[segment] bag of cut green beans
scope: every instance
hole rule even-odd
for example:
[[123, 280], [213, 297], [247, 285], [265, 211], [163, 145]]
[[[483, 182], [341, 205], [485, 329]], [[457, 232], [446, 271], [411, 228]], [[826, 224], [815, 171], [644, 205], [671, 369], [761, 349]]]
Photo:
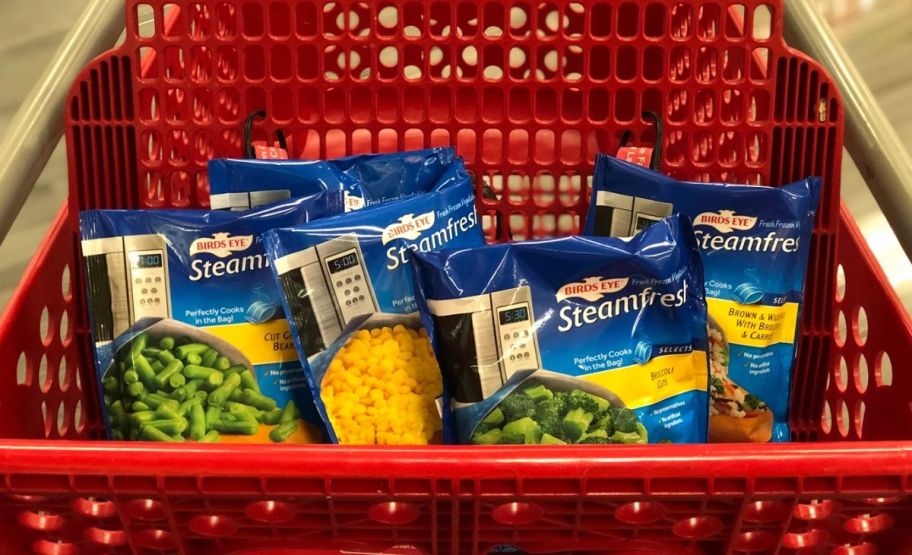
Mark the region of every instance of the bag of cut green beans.
[[301, 368], [259, 234], [268, 229], [299, 224], [343, 211], [341, 194], [320, 194], [246, 212], [182, 210], [110, 210], [82, 212], [80, 219], [96, 365], [110, 438], [120, 440], [276, 443], [308, 443], [321, 442], [324, 432]]

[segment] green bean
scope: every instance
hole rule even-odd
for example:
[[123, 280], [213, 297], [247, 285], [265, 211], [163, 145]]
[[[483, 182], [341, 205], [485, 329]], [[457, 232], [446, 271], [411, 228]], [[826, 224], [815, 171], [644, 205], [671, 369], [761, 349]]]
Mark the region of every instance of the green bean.
[[183, 401], [190, 397], [192, 397], [203, 383], [203, 380], [196, 379], [198, 380], [190, 380], [185, 384], [176, 388], [172, 393], [171, 397], [179, 401]]
[[175, 344], [174, 337], [166, 336], [159, 340], [159, 346], [163, 351], [167, 351], [173, 349]]
[[219, 370], [223, 371], [227, 371], [232, 365], [228, 358], [224, 356], [217, 356], [217, 357], [214, 363], [214, 367]]
[[219, 355], [217, 351], [211, 348], [210, 348], [202, 354], [202, 360], [201, 365], [205, 367], [213, 367], [216, 360]]
[[211, 430], [214, 426], [220, 419], [221, 412], [219, 408], [213, 406], [209, 406], [205, 412], [205, 419], [207, 428]]
[[248, 414], [258, 421], [265, 412], [253, 407], [240, 403], [232, 402], [228, 402], [225, 406], [230, 414], [240, 415], [242, 414]]
[[281, 416], [280, 421], [282, 424], [286, 424], [289, 422], [295, 421], [296, 419], [297, 408], [293, 400], [289, 400], [284, 409]]
[[249, 389], [247, 389], [242, 392], [242, 401], [244, 404], [251, 405], [259, 409], [269, 411], [277, 408], [276, 401], [272, 399]]
[[135, 414], [135, 412], [148, 411], [151, 409], [145, 402], [141, 401], [133, 401], [131, 409]]
[[191, 353], [186, 357], [185, 361], [187, 364], [200, 365], [202, 361], [202, 358], [199, 354]]
[[143, 332], [136, 336], [132, 341], [130, 349], [130, 358], [135, 358], [140, 355], [141, 355], [142, 351], [146, 347], [149, 337], [148, 332]]
[[212, 427], [221, 433], [244, 435], [255, 435], [258, 430], [258, 423], [255, 421], [245, 420], [233, 422], [229, 421], [221, 420]]
[[103, 379], [103, 388], [105, 393], [114, 396], [119, 396], [120, 391], [118, 379], [114, 375], [109, 375]]
[[169, 406], [175, 410], [176, 410], [179, 405], [177, 401], [158, 393], [147, 394], [149, 395], [142, 399], [148, 406], [154, 410], [157, 410], [161, 405]]
[[174, 360], [165, 367], [156, 375], [156, 379], [161, 388], [167, 383], [170, 377], [181, 371], [183, 368], [183, 363], [178, 360]]
[[189, 379], [201, 379], [206, 380], [213, 375], [217, 375], [223, 379], [222, 374], [216, 369], [209, 367], [187, 364], [189, 365], [184, 366], [183, 371], [184, 375]]
[[220, 406], [224, 405], [232, 391], [233, 391], [240, 385], [241, 381], [240, 375], [232, 374], [216, 389], [208, 395], [208, 403], [213, 406]]
[[169, 377], [168, 382], [168, 386], [174, 389], [178, 388], [184, 385], [187, 381], [185, 377], [181, 373], [177, 373]]
[[142, 439], [149, 441], [170, 442], [174, 440], [173, 438], [164, 432], [154, 427], [148, 426], [142, 428], [141, 435], [142, 433]]
[[166, 365], [177, 359], [176, 358], [173, 353], [167, 350], [163, 350], [158, 353], [157, 358], [161, 363]]
[[200, 404], [198, 400], [194, 398], [191, 398], [181, 403], [176, 411], [179, 416], [183, 417], [187, 417], [188, 414], [191, 407], [196, 404]]
[[134, 368], [138, 374], [139, 379], [146, 387], [153, 388], [155, 387], [156, 383], [154, 370], [146, 358], [141, 355], [134, 358]]
[[261, 392], [255, 377], [253, 373], [245, 368], [240, 374], [241, 380], [241, 384], [244, 389], [249, 389], [259, 393]]
[[157, 359], [151, 362], [151, 368], [157, 373], [161, 371], [161, 370], [166, 366], [159, 361]]
[[142, 382], [136, 382], [129, 384], [126, 390], [128, 396], [135, 398], [140, 397], [145, 390], [145, 388]]
[[201, 402], [203, 402], [207, 401], [209, 393], [205, 390], [201, 390], [194, 393], [194, 397]]
[[111, 406], [111, 419], [115, 426], [119, 427], [127, 422], [127, 414], [124, 408], [122, 401], [116, 399]]
[[219, 415], [219, 420], [229, 422], [236, 422], [239, 420], [238, 415], [230, 413], [231, 412], [221, 411]]
[[154, 427], [167, 434], [175, 435], [177, 434], [181, 434], [188, 428], [189, 424], [185, 418], [179, 417], [179, 418], [155, 420], [149, 421], [142, 425], [143, 430], [150, 427]]
[[184, 359], [190, 354], [196, 354], [201, 355], [210, 349], [209, 345], [202, 343], [191, 343], [178, 346], [174, 350], [177, 357]]
[[220, 439], [220, 433], [216, 430], [210, 430], [198, 441], [203, 442], [208, 442], [206, 443], [214, 442], [218, 442]]
[[281, 409], [276, 409], [267, 412], [263, 412], [259, 420], [264, 424], [271, 425], [276, 425], [280, 423], [282, 415], [284, 411]]
[[138, 382], [139, 378], [138, 373], [134, 370], [129, 370], [123, 373], [123, 379], [124, 383], [128, 384], [132, 384]]
[[199, 441], [203, 439], [207, 432], [207, 429], [205, 413], [200, 403], [197, 402], [192, 404], [189, 408], [190, 436], [193, 439]]
[[230, 401], [237, 402], [242, 402], [242, 392], [241, 388], [239, 388], [232, 391], [232, 392], [229, 396], [228, 400]]
[[159, 419], [175, 419], [183, 417], [180, 411], [180, 406], [175, 408], [167, 405], [161, 405], [156, 409], [155, 413]]
[[157, 358], [161, 350], [157, 348], [153, 347], [147, 347], [142, 350], [141, 354], [148, 358]]
[[296, 432], [297, 428], [297, 423], [295, 420], [287, 422], [281, 424], [270, 432], [269, 436], [272, 441], [278, 443], [283, 442]]
[[140, 426], [145, 423], [156, 419], [157, 417], [155, 411], [138, 411], [140, 412], [135, 412], [129, 415], [129, 421], [130, 425], [135, 426]]

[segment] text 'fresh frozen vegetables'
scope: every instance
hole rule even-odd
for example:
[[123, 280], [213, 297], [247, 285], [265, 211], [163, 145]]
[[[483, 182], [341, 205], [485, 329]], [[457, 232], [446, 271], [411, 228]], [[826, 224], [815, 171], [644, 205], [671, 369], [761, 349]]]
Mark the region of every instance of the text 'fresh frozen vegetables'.
[[274, 227], [292, 225], [343, 211], [341, 195], [300, 198], [243, 213], [194, 210], [103, 210], [82, 212], [80, 219], [96, 365], [110, 437], [120, 440], [256, 442], [320, 442], [323, 426], [316, 412], [291, 336], [260, 234]]
[[460, 179], [464, 172], [464, 163], [451, 148], [434, 148], [425, 150], [385, 154], [368, 154], [323, 161], [220, 159], [209, 161], [210, 201], [213, 209], [244, 210], [285, 199], [341, 190], [344, 196], [346, 212], [405, 198], [443, 188]]
[[789, 437], [787, 412], [798, 325], [811, 238], [821, 185], [819, 178], [811, 178], [778, 188], [755, 186], [682, 182], [603, 154], [597, 160], [586, 233], [601, 236], [629, 236], [671, 213], [682, 213], [691, 219], [703, 260], [709, 316], [709, 334], [711, 358], [711, 396], [710, 441], [787, 441]]
[[308, 377], [319, 411], [328, 425], [331, 440], [344, 444], [413, 444], [440, 443], [443, 439], [439, 404], [443, 391], [437, 361], [418, 317], [410, 265], [416, 253], [448, 247], [478, 247], [484, 244], [482, 229], [476, 212], [472, 181], [462, 169], [448, 185], [429, 193], [290, 228], [276, 229], [264, 235], [300, 359], [308, 369]]
[[708, 408], [707, 332], [701, 263], [690, 223], [672, 216], [630, 240], [573, 237], [417, 254], [414, 266], [420, 312], [438, 356], [451, 403], [459, 442], [481, 444], [616, 444], [706, 441]]

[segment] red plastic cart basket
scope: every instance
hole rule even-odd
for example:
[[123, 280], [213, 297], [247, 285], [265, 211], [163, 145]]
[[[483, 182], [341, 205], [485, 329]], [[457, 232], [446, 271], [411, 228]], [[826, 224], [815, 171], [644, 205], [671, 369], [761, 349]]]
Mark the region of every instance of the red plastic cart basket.
[[[912, 326], [839, 199], [842, 117], [839, 94], [819, 66], [783, 44], [779, 0], [650, 1], [317, 0], [127, 0], [127, 41], [89, 65], [74, 85], [65, 111], [71, 194], [0, 323], [0, 553], [257, 553], [286, 552], [485, 553], [493, 551], [689, 554], [694, 553], [903, 553], [912, 550], [911, 377], [891, 368], [912, 356]], [[655, 140], [642, 112], [661, 113], [666, 129], [662, 167], [675, 176], [776, 185], [815, 173], [827, 182], [816, 230], [791, 409], [796, 444], [541, 448], [345, 448], [330, 446], [264, 447], [121, 444], [102, 441], [92, 370], [75, 216], [83, 208], [201, 206], [207, 202], [206, 159], [241, 154], [241, 123], [248, 113], [264, 107], [270, 115], [258, 138], [279, 127], [289, 134], [294, 158], [455, 144], [482, 184], [489, 184], [497, 198], [478, 200], [491, 240], [574, 233], [586, 208], [589, 172], [596, 151], [613, 151], [628, 128], [640, 145]], [[137, 24], [143, 9], [154, 15], [154, 29], [147, 33]]]

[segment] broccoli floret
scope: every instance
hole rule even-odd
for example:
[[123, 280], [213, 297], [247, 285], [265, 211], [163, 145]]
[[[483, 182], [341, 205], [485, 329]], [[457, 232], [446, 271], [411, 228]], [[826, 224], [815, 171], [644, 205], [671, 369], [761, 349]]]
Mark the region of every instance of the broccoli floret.
[[611, 443], [636, 444], [644, 444], [648, 443], [648, 434], [644, 425], [638, 422], [635, 424], [635, 431], [630, 433], [618, 431], [610, 437]]
[[725, 388], [722, 380], [717, 377], [712, 377], [712, 387], [715, 391], [716, 395], [720, 395], [724, 394]]
[[558, 437], [562, 437], [562, 411], [563, 405], [561, 402], [552, 399], [538, 403], [536, 406], [534, 418], [538, 423], [544, 432]]
[[491, 411], [481, 422], [485, 424], [497, 426], [503, 423], [504, 419], [504, 415], [501, 409], [498, 407]]
[[520, 434], [510, 433], [502, 433], [498, 442], [498, 444], [504, 445], [507, 444], [520, 444], [520, 445], [525, 443], [525, 439], [524, 435]]
[[554, 393], [543, 385], [539, 383], [539, 384], [533, 387], [529, 387], [523, 390], [523, 393], [537, 403], [543, 401], [551, 399], [554, 397]]
[[607, 438], [602, 438], [597, 436], [595, 437], [586, 437], [577, 442], [579, 444], [609, 444], [612, 442]]
[[503, 434], [502, 430], [498, 428], [493, 428], [483, 433], [476, 432], [472, 437], [473, 444], [484, 445], [493, 445], [499, 443]]
[[578, 442], [580, 444], [606, 444], [610, 443], [609, 438], [609, 434], [603, 429], [599, 429], [594, 431], [585, 433]]
[[610, 437], [611, 443], [628, 444], [645, 444], [646, 440], [637, 433], [627, 433], [618, 431]]
[[525, 395], [513, 393], [502, 400], [499, 406], [504, 416], [506, 422], [511, 422], [523, 418], [533, 416], [535, 409], [535, 403], [531, 398]]
[[493, 429], [498, 428], [498, 426], [487, 424], [482, 421], [476, 427], [473, 432], [473, 436], [484, 434]]
[[604, 430], [608, 436], [612, 435], [615, 431], [612, 420], [610, 412], [606, 412], [606, 413], [597, 420], [596, 420], [590, 425], [589, 432], [592, 432], [598, 430]]
[[594, 397], [583, 391], [579, 390], [572, 390], [566, 398], [566, 405], [569, 410], [580, 409], [593, 414], [600, 412], [600, 408]]
[[637, 419], [636, 413], [629, 409], [623, 408], [613, 408], [610, 409], [612, 422], [615, 430], [624, 433], [635, 433], [637, 429], [638, 417]]
[[744, 399], [744, 406], [750, 410], [755, 410], [761, 407], [765, 406], [765, 404], [758, 396], [751, 394], [747, 394]]
[[566, 445], [566, 442], [548, 433], [543, 433], [540, 443], [542, 445]]
[[542, 432], [540, 427], [531, 417], [526, 417], [521, 419], [507, 423], [503, 428], [504, 434], [515, 434], [524, 436], [524, 444], [538, 444], [542, 436]]
[[567, 412], [562, 422], [563, 437], [576, 442], [588, 429], [593, 419], [593, 414], [580, 408], [576, 408]]

